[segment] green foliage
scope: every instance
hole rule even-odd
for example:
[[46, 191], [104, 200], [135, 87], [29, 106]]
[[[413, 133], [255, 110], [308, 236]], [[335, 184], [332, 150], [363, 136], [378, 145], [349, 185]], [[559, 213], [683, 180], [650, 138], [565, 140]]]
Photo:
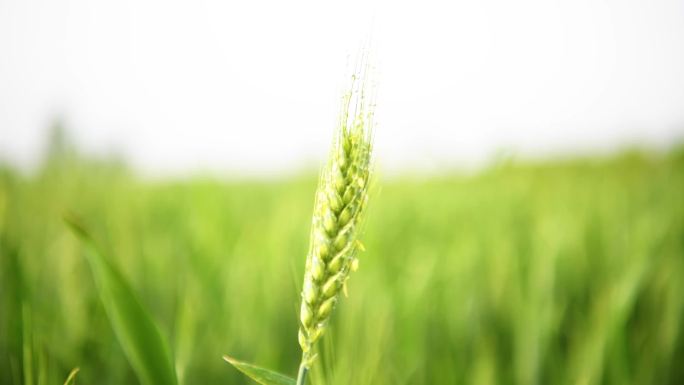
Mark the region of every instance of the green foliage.
[[[327, 335], [319, 341], [320, 356], [310, 373], [311, 385], [526, 384], [684, 384], [684, 295], [684, 150], [666, 154], [629, 153], [607, 159], [582, 159], [529, 164], [501, 163], [470, 177], [451, 173], [434, 176], [379, 177], [383, 190], [372, 194], [362, 235], [367, 251], [359, 254], [360, 267], [348, 283], [349, 297], [341, 296]], [[225, 351], [292, 375], [302, 354], [297, 343], [299, 301], [316, 183], [316, 174], [268, 181], [192, 179], [171, 181], [139, 179], [123, 168], [76, 159], [29, 176], [0, 167], [0, 384], [24, 384], [23, 335], [31, 338], [29, 365], [37, 384], [41, 375], [45, 384], [62, 384], [73, 366], [80, 366], [77, 384], [136, 384], [136, 374], [109, 321], [80, 244], [61, 221], [65, 209], [79, 211], [107, 255], [109, 264], [122, 274], [172, 346], [180, 384], [255, 384], [220, 360]]]
[[104, 256], [92, 238], [78, 220], [72, 215], [67, 215], [65, 220], [84, 245], [101, 300], [107, 312], [108, 317], [130, 363], [135, 370], [141, 383], [145, 385], [173, 385], [177, 383], [173, 360], [163, 337], [152, 319], [136, 297], [123, 276]]
[[76, 377], [80, 369], [78, 368], [74, 368], [69, 374], [64, 383], [64, 385], [74, 385], [76, 380]]
[[295, 380], [289, 377], [255, 365], [239, 361], [229, 356], [224, 355], [223, 357], [225, 361], [229, 363], [246, 375], [262, 385], [295, 385]]

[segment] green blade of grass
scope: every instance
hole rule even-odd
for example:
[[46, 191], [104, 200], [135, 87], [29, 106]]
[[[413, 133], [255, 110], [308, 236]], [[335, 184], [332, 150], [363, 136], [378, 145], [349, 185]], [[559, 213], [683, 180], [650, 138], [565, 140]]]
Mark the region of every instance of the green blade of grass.
[[75, 383], [76, 376], [80, 369], [81, 368], [76, 367], [70, 372], [67, 378], [64, 383], [64, 385], [74, 385]]
[[295, 385], [296, 381], [294, 379], [273, 371], [251, 364], [237, 360], [224, 354], [223, 359], [232, 365], [246, 375], [260, 384], [265, 385]]
[[33, 374], [33, 360], [32, 331], [30, 308], [26, 303], [22, 303], [22, 348], [24, 383], [24, 385], [34, 385]]
[[85, 246], [87, 258], [93, 274], [100, 297], [117, 338], [129, 362], [135, 371], [141, 383], [145, 385], [177, 385], [177, 379], [172, 358], [168, 346], [159, 329], [119, 270], [106, 259], [96, 243], [77, 218], [72, 215], [66, 215], [64, 220]]

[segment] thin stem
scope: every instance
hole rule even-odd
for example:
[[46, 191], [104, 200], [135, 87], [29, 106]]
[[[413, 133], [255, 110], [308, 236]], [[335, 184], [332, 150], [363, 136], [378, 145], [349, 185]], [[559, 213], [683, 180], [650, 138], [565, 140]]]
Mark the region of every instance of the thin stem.
[[303, 356], [300, 364], [296, 385], [305, 385], [308, 372], [308, 369], [305, 364], [305, 357]]

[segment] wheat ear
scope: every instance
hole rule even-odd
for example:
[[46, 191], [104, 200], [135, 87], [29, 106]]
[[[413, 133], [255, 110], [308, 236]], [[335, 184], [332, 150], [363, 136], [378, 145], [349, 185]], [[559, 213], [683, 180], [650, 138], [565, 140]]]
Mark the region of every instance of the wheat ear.
[[353, 78], [352, 91], [343, 97], [339, 126], [333, 142], [332, 149], [328, 163], [321, 173], [315, 201], [310, 246], [307, 258], [302, 293], [300, 316], [299, 343], [302, 349], [302, 357], [297, 384], [301, 385], [305, 383], [306, 375], [315, 357], [313, 350], [316, 343], [324, 333], [331, 314], [337, 303], [340, 291], [344, 290], [351, 271], [355, 270], [358, 264], [356, 257], [357, 251], [362, 247], [357, 238], [362, 217], [367, 203], [368, 189], [371, 173], [371, 146], [372, 108], [365, 99], [363, 79]]

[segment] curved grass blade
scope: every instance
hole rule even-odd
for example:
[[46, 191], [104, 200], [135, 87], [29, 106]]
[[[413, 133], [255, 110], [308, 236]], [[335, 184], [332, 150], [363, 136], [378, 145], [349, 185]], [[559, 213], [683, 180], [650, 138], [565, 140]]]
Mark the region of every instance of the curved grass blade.
[[224, 354], [223, 359], [232, 365], [246, 375], [260, 384], [265, 385], [295, 385], [296, 381], [294, 379], [268, 369], [262, 368], [255, 365], [240, 361]]
[[76, 367], [70, 372], [67, 378], [64, 383], [64, 385], [74, 385], [75, 383], [76, 376], [80, 369], [81, 368]]
[[177, 385], [177, 379], [172, 358], [167, 344], [160, 331], [119, 270], [106, 259], [96, 243], [74, 215], [65, 215], [64, 220], [85, 246], [87, 258], [95, 280], [99, 295], [118, 340], [129, 362], [143, 385]]

